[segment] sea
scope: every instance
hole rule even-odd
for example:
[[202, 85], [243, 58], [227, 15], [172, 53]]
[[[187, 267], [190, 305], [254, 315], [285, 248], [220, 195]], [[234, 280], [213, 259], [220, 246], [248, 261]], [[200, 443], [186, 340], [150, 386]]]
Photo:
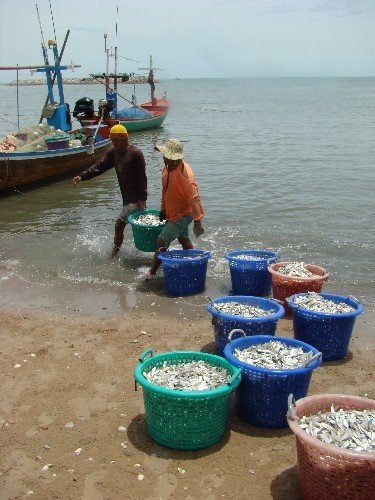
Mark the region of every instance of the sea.
[[[211, 252], [204, 296], [215, 297], [231, 294], [231, 282], [226, 252], [238, 249], [272, 250], [278, 253], [281, 261], [314, 263], [325, 268], [331, 275], [322, 290], [330, 293], [355, 296], [369, 313], [375, 310], [374, 194], [375, 178], [375, 78], [256, 78], [224, 79], [181, 79], [158, 81], [156, 90], [159, 97], [165, 90], [172, 106], [163, 126], [157, 129], [130, 134], [130, 141], [143, 151], [146, 161], [149, 191], [148, 208], [160, 208], [162, 156], [153, 147], [169, 138], [179, 138], [183, 143], [186, 160], [195, 172], [205, 212], [203, 223], [205, 232], [199, 239], [193, 238], [194, 246]], [[117, 312], [141, 304], [145, 297], [166, 296], [162, 270], [147, 287], [141, 279], [150, 264], [152, 254], [138, 251], [134, 246], [131, 228], [126, 227], [124, 246], [116, 259], [109, 258], [113, 240], [114, 224], [121, 207], [121, 198], [114, 170], [73, 187], [68, 179], [30, 190], [22, 189], [0, 198], [0, 305], [37, 303], [47, 309], [110, 310]], [[41, 86], [19, 87], [19, 119], [21, 128], [37, 123], [46, 97], [46, 88]], [[16, 87], [0, 85], [0, 137], [5, 135], [18, 126]], [[65, 98], [73, 110], [75, 101], [82, 97], [92, 97], [96, 102], [104, 96], [102, 85], [66, 85]], [[149, 85], [137, 85], [135, 91], [138, 101], [148, 100]], [[135, 88], [124, 83], [118, 91], [129, 100]], [[38, 290], [38, 301], [32, 290]]]

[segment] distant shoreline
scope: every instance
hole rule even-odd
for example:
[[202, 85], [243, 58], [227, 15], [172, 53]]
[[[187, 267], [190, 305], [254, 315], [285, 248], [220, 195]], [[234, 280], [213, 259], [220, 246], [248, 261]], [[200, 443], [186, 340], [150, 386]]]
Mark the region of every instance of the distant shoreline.
[[[91, 78], [69, 78], [63, 79], [63, 85], [80, 85], [103, 84], [104, 82], [102, 82], [97, 79]], [[46, 85], [46, 79], [29, 79], [27, 80], [19, 80], [18, 83], [19, 86], [25, 86]], [[147, 83], [147, 77], [143, 76], [138, 76], [134, 78], [130, 78], [127, 82], [121, 82], [124, 83], [131, 84], [135, 83], [140, 84]], [[5, 86], [17, 86], [17, 80], [14, 80], [8, 83], [4, 83]]]

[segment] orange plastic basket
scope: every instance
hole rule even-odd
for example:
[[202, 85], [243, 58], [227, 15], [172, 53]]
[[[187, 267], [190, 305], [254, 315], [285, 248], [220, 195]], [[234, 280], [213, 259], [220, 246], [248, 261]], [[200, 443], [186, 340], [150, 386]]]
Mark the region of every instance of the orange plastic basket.
[[277, 271], [281, 267], [292, 262], [279, 262], [268, 265], [268, 269], [272, 277], [272, 294], [274, 298], [282, 301], [286, 314], [291, 314], [291, 310], [286, 301], [286, 298], [297, 293], [316, 292], [320, 292], [324, 283], [329, 278], [329, 273], [323, 268], [314, 264], [307, 264], [305, 265], [308, 270], [316, 276], [309, 277], [294, 277], [283, 274]]
[[295, 434], [296, 440], [298, 467], [301, 498], [311, 500], [333, 499], [338, 500], [346, 499], [355, 500], [369, 500], [374, 497], [375, 487], [375, 453], [350, 451], [324, 442], [310, 435], [300, 427], [296, 419], [323, 411], [330, 411], [331, 405], [336, 409], [356, 410], [375, 409], [375, 400], [362, 397], [338, 394], [324, 394], [302, 398], [294, 404], [289, 404], [288, 419], [288, 425]]

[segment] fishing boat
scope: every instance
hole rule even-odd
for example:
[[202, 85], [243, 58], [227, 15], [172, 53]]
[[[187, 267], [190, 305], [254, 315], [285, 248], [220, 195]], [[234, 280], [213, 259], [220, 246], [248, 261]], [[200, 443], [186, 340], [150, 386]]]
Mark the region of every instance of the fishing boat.
[[[72, 122], [69, 104], [65, 103], [61, 71], [75, 67], [80, 65], [61, 65], [61, 59], [69, 34], [68, 30], [61, 53], [58, 53], [57, 45], [54, 40], [48, 40], [48, 49], [43, 40], [42, 32], [42, 49], [44, 64], [36, 65], [0, 67], [0, 70], [7, 70], [16, 69], [18, 82], [18, 69], [28, 69], [38, 72], [45, 73], [48, 93], [39, 123], [32, 127], [20, 128], [19, 121], [18, 86], [17, 87], [17, 103], [18, 129], [0, 140], [0, 194], [12, 190], [16, 191], [21, 187], [34, 185], [38, 183], [48, 183], [59, 178], [65, 178], [88, 167], [100, 158], [111, 146], [108, 126], [106, 132], [98, 133], [99, 126], [94, 131], [81, 128], [72, 131]], [[48, 53], [50, 49], [53, 54], [54, 64], [49, 64]], [[55, 80], [58, 88], [58, 101], [55, 101], [54, 88]]]
[[[105, 51], [107, 60], [106, 67], [106, 72], [102, 74], [91, 74], [90, 76], [105, 85], [105, 99], [100, 99], [98, 103], [98, 111], [94, 110], [94, 101], [86, 96], [77, 101], [72, 115], [84, 126], [96, 125], [103, 116], [102, 123], [111, 126], [115, 120], [125, 126], [129, 132], [132, 132], [149, 129], [161, 126], [168, 114], [170, 105], [164, 92], [162, 98], [156, 98], [155, 93], [155, 84], [154, 71], [163, 69], [153, 67], [153, 59], [150, 55], [150, 63], [148, 68], [137, 68], [140, 70], [148, 70], [148, 75], [147, 82], [150, 86], [150, 101], [137, 104], [134, 79], [134, 88], [131, 100], [127, 99], [118, 92], [118, 86], [120, 82], [125, 83], [129, 81], [129, 75], [125, 73], [118, 73], [117, 68], [117, 45], [114, 49], [114, 52], [107, 47], [107, 34], [104, 35], [105, 45]], [[121, 109], [118, 108], [118, 97], [122, 98], [131, 105]], [[115, 64], [114, 73], [109, 73], [109, 59], [114, 56]]]

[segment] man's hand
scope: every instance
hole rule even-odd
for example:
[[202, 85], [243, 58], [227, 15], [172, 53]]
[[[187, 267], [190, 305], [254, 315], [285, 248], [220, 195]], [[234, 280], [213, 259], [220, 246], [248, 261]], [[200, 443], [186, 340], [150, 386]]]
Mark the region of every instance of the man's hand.
[[194, 234], [196, 237], [197, 238], [203, 234], [204, 233], [204, 229], [200, 221], [196, 222], [194, 222], [193, 229]]
[[82, 181], [82, 177], [79, 175], [77, 176], [75, 176], [72, 180], [72, 184], [75, 188], [77, 184], [77, 183], [81, 181]]
[[162, 211], [160, 211], [159, 215], [159, 219], [162, 223], [165, 219], [166, 221], [166, 213]]

